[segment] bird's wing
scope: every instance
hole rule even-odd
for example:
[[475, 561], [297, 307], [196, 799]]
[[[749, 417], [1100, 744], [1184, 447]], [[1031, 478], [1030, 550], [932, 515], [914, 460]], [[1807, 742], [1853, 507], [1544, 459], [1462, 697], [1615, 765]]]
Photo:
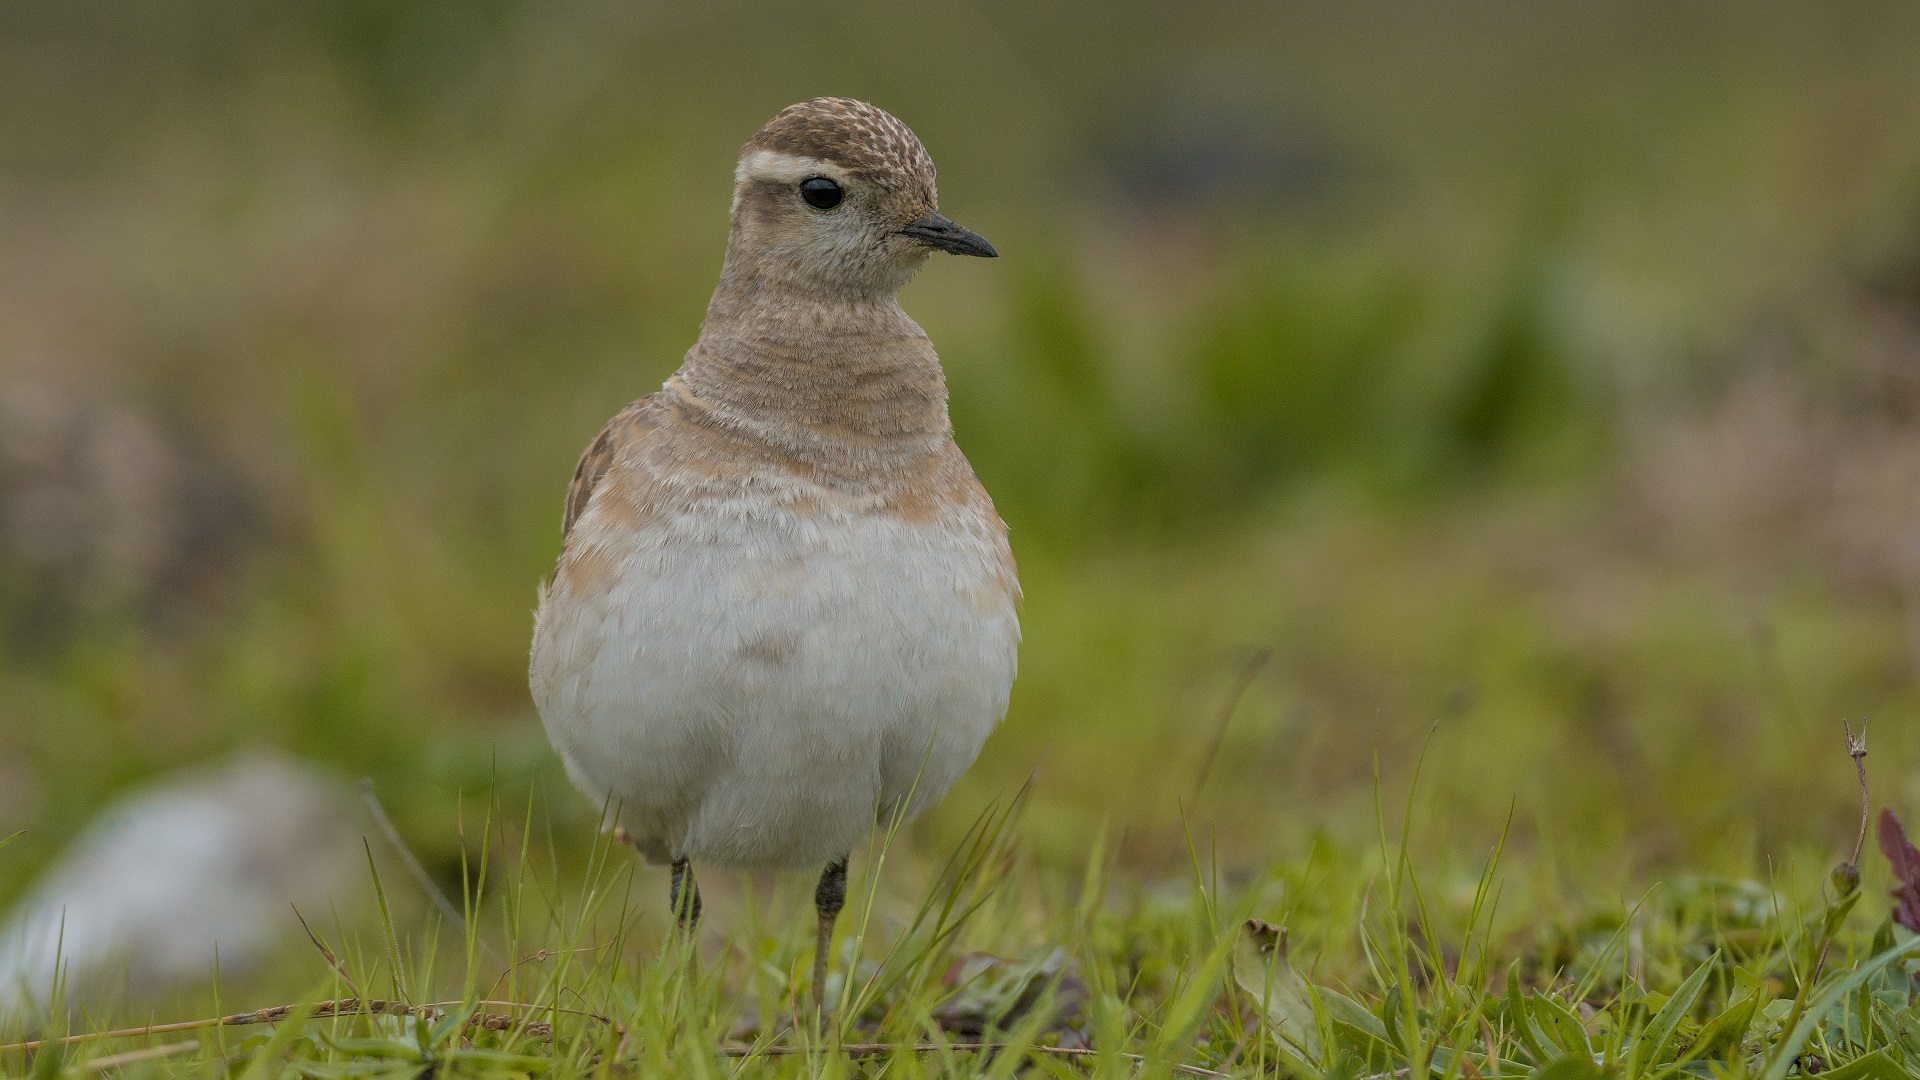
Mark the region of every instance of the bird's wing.
[[652, 395], [632, 403], [609, 420], [579, 459], [569, 487], [563, 516], [562, 541], [564, 545], [575, 523], [587, 508], [598, 484], [610, 469], [622, 448], [642, 438], [658, 425], [649, 406], [652, 400]]

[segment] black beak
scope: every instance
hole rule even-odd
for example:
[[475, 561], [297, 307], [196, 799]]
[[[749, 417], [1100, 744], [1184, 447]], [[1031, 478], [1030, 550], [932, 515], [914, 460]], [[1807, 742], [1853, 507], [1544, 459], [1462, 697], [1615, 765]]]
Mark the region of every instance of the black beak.
[[955, 223], [942, 215], [935, 212], [900, 230], [901, 234], [912, 237], [929, 246], [956, 254], [988, 258], [997, 257], [997, 251], [984, 237]]

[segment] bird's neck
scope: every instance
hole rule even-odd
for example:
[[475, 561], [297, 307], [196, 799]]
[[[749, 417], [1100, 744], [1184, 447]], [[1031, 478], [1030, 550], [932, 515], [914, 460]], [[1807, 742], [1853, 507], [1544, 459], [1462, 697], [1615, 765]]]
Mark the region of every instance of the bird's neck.
[[940, 365], [925, 332], [901, 310], [894, 295], [846, 296], [814, 291], [729, 267], [711, 301], [699, 340], [675, 375], [673, 389], [742, 428], [800, 453], [822, 445], [857, 444], [872, 450], [930, 448], [950, 438], [946, 389]]

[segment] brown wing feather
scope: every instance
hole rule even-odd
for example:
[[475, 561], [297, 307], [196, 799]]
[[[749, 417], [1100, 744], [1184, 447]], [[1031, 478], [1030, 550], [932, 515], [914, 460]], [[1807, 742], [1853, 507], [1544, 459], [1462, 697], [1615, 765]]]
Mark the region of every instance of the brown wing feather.
[[609, 420], [579, 459], [568, 490], [563, 519], [562, 540], [563, 546], [575, 523], [585, 511], [598, 484], [611, 467], [621, 448], [642, 436], [656, 425], [645, 415], [650, 397], [632, 403]]

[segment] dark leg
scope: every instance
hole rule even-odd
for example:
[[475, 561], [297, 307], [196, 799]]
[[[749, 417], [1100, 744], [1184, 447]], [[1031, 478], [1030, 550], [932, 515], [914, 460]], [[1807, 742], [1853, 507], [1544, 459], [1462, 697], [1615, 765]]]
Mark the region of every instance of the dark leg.
[[677, 924], [682, 931], [690, 934], [701, 916], [702, 904], [697, 885], [692, 873], [689, 860], [683, 858], [674, 861], [671, 866], [670, 900]]
[[816, 888], [815, 900], [818, 917], [818, 932], [814, 971], [813, 991], [817, 1010], [824, 1020], [826, 1009], [826, 985], [833, 931], [837, 917], [844, 905], [846, 893], [847, 860], [843, 858], [829, 864], [825, 869]]

